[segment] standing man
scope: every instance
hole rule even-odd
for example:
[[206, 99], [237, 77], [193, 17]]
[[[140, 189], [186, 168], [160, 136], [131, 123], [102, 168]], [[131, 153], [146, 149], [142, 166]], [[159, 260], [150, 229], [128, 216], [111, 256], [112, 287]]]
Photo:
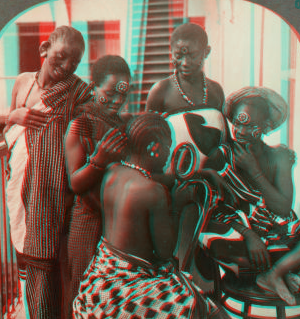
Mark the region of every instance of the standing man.
[[80, 32], [70, 26], [61, 26], [54, 30], [47, 41], [42, 42], [39, 49], [40, 55], [44, 60], [40, 71], [22, 73], [17, 77], [12, 94], [12, 100], [6, 133], [6, 140], [9, 147], [9, 160], [8, 164], [10, 173], [7, 188], [7, 201], [9, 210], [12, 241], [17, 250], [18, 264], [24, 266], [26, 273], [26, 296], [31, 319], [60, 319], [61, 287], [58, 283], [60, 275], [58, 264], [58, 260], [61, 243], [60, 237], [62, 233], [67, 207], [73, 202], [73, 196], [68, 190], [68, 185], [63, 148], [64, 135], [76, 105], [84, 103], [91, 98], [90, 90], [87, 84], [73, 74], [81, 60], [85, 47], [84, 40]]

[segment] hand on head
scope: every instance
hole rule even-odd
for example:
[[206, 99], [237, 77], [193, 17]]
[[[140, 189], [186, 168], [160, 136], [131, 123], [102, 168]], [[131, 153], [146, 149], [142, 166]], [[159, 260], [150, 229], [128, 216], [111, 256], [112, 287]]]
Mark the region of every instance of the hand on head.
[[102, 141], [102, 148], [106, 150], [106, 152], [113, 154], [114, 153], [121, 153], [125, 148], [127, 144], [128, 140], [126, 134], [119, 129], [117, 128], [112, 128], [106, 133], [100, 142]]
[[127, 135], [118, 128], [112, 128], [108, 130], [101, 140], [97, 144], [95, 150], [91, 156], [91, 160], [100, 167], [105, 167], [107, 164], [120, 158], [125, 151], [128, 141]]

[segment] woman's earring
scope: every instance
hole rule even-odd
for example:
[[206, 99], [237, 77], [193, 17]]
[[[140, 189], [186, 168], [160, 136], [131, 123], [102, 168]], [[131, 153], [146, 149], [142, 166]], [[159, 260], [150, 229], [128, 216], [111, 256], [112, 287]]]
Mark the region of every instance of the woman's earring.
[[100, 98], [99, 96], [99, 101], [103, 104], [107, 103], [108, 101], [106, 97], [102, 96]]
[[177, 60], [173, 58], [172, 60], [172, 64], [174, 65], [175, 68], [177, 65]]
[[159, 153], [157, 152], [151, 151], [150, 153], [150, 157], [154, 157], [158, 158], [159, 157]]
[[253, 138], [257, 138], [256, 139], [260, 138], [262, 134], [262, 130], [259, 128], [255, 128], [252, 132], [252, 134]]
[[147, 152], [151, 158], [152, 157], [158, 158], [159, 156], [159, 143], [151, 142], [147, 147]]
[[239, 122], [239, 123], [244, 124], [245, 124], [249, 123], [251, 119], [249, 114], [245, 112], [240, 112], [237, 117], [237, 118]]

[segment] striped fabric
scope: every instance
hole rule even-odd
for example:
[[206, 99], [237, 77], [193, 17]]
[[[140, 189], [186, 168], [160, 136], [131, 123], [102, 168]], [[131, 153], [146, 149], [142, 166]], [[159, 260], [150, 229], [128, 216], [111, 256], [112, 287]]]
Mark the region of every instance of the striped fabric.
[[[67, 241], [67, 254], [69, 281], [69, 289], [66, 290], [64, 306], [68, 319], [72, 314], [72, 303], [78, 293], [78, 289], [84, 272], [92, 259], [96, 251], [97, 245], [101, 237], [102, 230], [101, 226], [102, 220], [100, 202], [100, 190], [101, 178], [96, 185], [92, 185], [89, 192], [82, 195], [76, 195], [75, 204], [72, 210], [70, 222], [70, 229]], [[74, 134], [79, 136], [87, 157], [93, 153], [96, 145], [100, 141], [107, 131], [113, 127], [117, 127], [125, 123], [118, 117], [113, 118], [99, 112], [99, 107], [92, 102], [80, 106], [78, 111], [80, 115], [70, 122], [68, 134]]]
[[61, 310], [60, 306], [61, 304], [61, 288], [60, 275], [58, 267], [54, 267], [50, 270], [41, 269], [33, 265], [27, 264], [26, 291], [26, 295], [29, 310], [30, 318], [41, 319], [56, 319], [61, 318], [60, 314]]
[[[26, 128], [23, 126], [15, 124], [5, 133], [5, 139], [8, 146], [9, 153], [7, 170], [8, 170], [6, 189], [7, 206], [10, 219], [10, 223], [11, 239], [15, 249], [20, 253], [23, 253], [25, 234], [26, 234], [25, 211], [25, 207], [23, 202], [21, 193], [22, 193], [23, 180], [28, 159], [28, 149], [25, 136]], [[49, 111], [41, 101], [31, 108], [46, 113]]]
[[26, 233], [24, 249], [24, 253], [28, 256], [49, 259], [56, 258], [58, 254], [59, 239], [59, 235], [62, 229], [65, 215], [66, 195], [68, 183], [66, 173], [63, 149], [63, 138], [68, 124], [72, 117], [73, 112], [76, 106], [83, 103], [90, 98], [90, 89], [87, 84], [82, 81], [75, 75], [71, 75], [66, 81], [57, 83], [56, 85], [42, 94], [41, 98], [46, 107], [51, 108], [49, 114], [47, 126], [40, 130], [26, 129], [26, 140], [29, 150], [29, 158], [25, 173], [22, 195], [26, 210]]
[[261, 299], [257, 298], [256, 300], [246, 300], [244, 295], [236, 296], [231, 296], [226, 293], [222, 297], [222, 304], [231, 318], [240, 319], [279, 319], [283, 318], [288, 319], [295, 319], [300, 317], [300, 305], [293, 306], [289, 306], [282, 301], [276, 300], [275, 296], [273, 301], [271, 296], [269, 300], [264, 300], [265, 296], [261, 296], [260, 295]]
[[79, 286], [84, 272], [92, 259], [96, 251], [97, 245], [101, 237], [101, 221], [102, 223], [100, 211], [95, 211], [84, 202], [80, 196], [77, 196], [75, 204], [72, 212], [72, 216], [70, 226], [70, 232], [67, 241], [67, 258], [68, 266], [67, 273], [70, 278], [68, 278], [70, 287], [66, 291], [64, 298], [64, 303], [65, 313], [67, 314], [66, 318], [71, 318], [72, 314], [72, 303], [78, 293]]
[[[224, 177], [231, 189], [237, 194], [240, 199], [239, 207], [233, 207], [228, 204], [224, 204], [217, 209], [213, 214], [207, 230], [200, 235], [199, 241], [204, 249], [210, 249], [215, 241], [214, 250], [218, 251], [217, 256], [223, 256], [222, 246], [224, 247], [222, 240], [227, 242], [232, 248], [232, 253], [236, 256], [247, 256], [247, 252], [241, 250], [244, 246], [244, 237], [229, 225], [233, 222], [237, 222], [255, 231], [261, 238], [267, 247], [268, 251], [280, 252], [284, 252], [292, 248], [298, 241], [300, 233], [300, 220], [297, 219], [293, 211], [290, 212], [290, 216], [286, 218], [282, 218], [269, 210], [266, 206], [264, 199], [259, 191], [255, 189], [237, 173], [234, 164], [232, 151], [229, 145], [224, 145], [219, 148], [218, 161], [219, 167], [218, 174]], [[235, 264], [230, 265], [223, 265], [237, 272]], [[277, 151], [290, 152], [287, 149], [281, 148]]]
[[84, 278], [80, 286], [79, 293], [73, 304], [73, 313], [75, 318], [118, 318], [128, 319], [151, 318], [160, 319], [164, 318], [168, 319], [183, 318], [222, 318], [214, 315], [218, 312], [218, 308], [208, 299], [204, 299], [199, 288], [192, 283], [190, 275], [177, 271], [173, 264], [169, 262], [165, 264], [155, 265], [135, 256], [126, 254], [120, 251], [108, 243], [104, 239], [99, 243], [97, 253], [90, 264], [84, 275]]
[[67, 181], [63, 147], [63, 139], [68, 124], [72, 117], [76, 106], [91, 98], [90, 87], [76, 76], [72, 75], [64, 82], [59, 82], [52, 88], [44, 92], [41, 97], [46, 109], [50, 109], [48, 113], [48, 121], [46, 127], [39, 130], [27, 128], [25, 132], [25, 138], [28, 149], [28, 160], [26, 165], [22, 191], [22, 198], [26, 211], [26, 231], [24, 247], [24, 254], [26, 261], [26, 297], [31, 318], [40, 319], [56, 319], [60, 318], [61, 289], [60, 276], [55, 260], [58, 256], [59, 248], [59, 238], [62, 232], [66, 209], [67, 195]]
[[214, 219], [219, 222], [229, 224], [233, 221], [239, 222], [255, 231], [266, 239], [266, 245], [270, 241], [274, 240], [279, 241], [289, 242], [288, 237], [294, 242], [296, 237], [300, 234], [300, 221], [296, 219], [292, 211], [290, 212], [290, 216], [285, 219], [268, 210], [265, 203], [264, 199], [259, 191], [255, 189], [240, 176], [236, 171], [234, 165], [232, 149], [228, 145], [224, 145], [219, 148], [226, 160], [224, 167], [220, 170], [218, 172], [227, 182], [240, 199], [249, 204], [249, 212], [227, 205], [226, 210], [215, 214]]

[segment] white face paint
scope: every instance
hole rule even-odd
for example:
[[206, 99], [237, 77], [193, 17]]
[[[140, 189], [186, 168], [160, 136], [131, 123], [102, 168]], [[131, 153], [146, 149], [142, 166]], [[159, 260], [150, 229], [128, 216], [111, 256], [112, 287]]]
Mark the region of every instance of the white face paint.
[[109, 115], [116, 114], [125, 103], [128, 95], [129, 85], [130, 80], [128, 76], [123, 74], [108, 74], [103, 82], [101, 83], [99, 87], [95, 87], [95, 90], [101, 111]]

